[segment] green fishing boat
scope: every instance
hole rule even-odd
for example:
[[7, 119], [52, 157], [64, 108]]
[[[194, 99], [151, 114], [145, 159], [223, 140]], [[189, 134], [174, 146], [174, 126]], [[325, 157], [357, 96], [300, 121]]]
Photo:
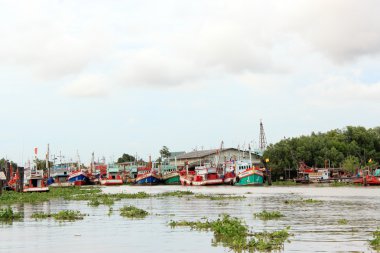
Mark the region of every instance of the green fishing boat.
[[176, 185], [180, 184], [180, 176], [177, 170], [177, 167], [173, 165], [161, 165], [160, 169], [161, 173], [161, 177], [164, 184], [171, 185]]
[[263, 181], [264, 177], [263, 172], [260, 168], [256, 168], [252, 165], [251, 161], [238, 161], [235, 163], [236, 169], [236, 177], [234, 181], [234, 185], [238, 186], [255, 185], [263, 185]]

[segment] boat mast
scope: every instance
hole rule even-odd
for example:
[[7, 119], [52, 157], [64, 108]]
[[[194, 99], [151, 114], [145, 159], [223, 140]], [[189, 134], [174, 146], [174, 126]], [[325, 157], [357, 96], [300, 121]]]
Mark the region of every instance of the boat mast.
[[92, 152], [91, 165], [91, 173], [93, 173], [94, 165], [94, 158], [95, 160], [94, 156], [94, 152]]
[[80, 170], [80, 158], [78, 150], [77, 151], [77, 162], [78, 170]]
[[50, 177], [50, 173], [49, 158], [49, 144], [47, 144], [47, 148], [46, 159], [46, 166], [48, 175], [48, 179]]

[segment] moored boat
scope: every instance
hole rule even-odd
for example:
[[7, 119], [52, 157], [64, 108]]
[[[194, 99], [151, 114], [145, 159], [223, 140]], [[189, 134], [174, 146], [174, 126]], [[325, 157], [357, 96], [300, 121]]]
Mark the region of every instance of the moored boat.
[[89, 173], [88, 175], [87, 171], [82, 170], [78, 170], [70, 173], [68, 177], [68, 182], [72, 183], [77, 186], [86, 185], [90, 184]]
[[30, 176], [28, 177], [27, 178], [27, 182], [24, 187], [23, 192], [47, 192], [49, 191], [49, 187], [46, 184], [41, 172], [37, 171], [35, 172], [31, 172]]
[[160, 183], [161, 179], [159, 174], [155, 169], [148, 167], [139, 167], [137, 170], [137, 176], [135, 180], [135, 183], [141, 185], [145, 185], [143, 184], [150, 185], [155, 185], [159, 183]]
[[199, 166], [195, 168], [195, 174], [192, 181], [192, 185], [195, 186], [218, 185], [223, 184], [223, 177], [219, 175], [219, 174], [216, 167], [212, 167], [209, 165], [205, 165], [203, 166]]
[[237, 175], [234, 181], [234, 185], [238, 186], [259, 185], [263, 185], [264, 181], [264, 176], [263, 172], [264, 171], [259, 168], [255, 168], [250, 161], [237, 161], [236, 164], [236, 173]]
[[99, 179], [101, 185], [108, 186], [118, 185], [122, 185], [123, 183], [122, 177], [121, 177], [119, 169], [115, 164], [109, 164], [107, 170], [107, 175], [104, 176]]
[[168, 165], [162, 165], [160, 168], [161, 174], [161, 178], [164, 184], [169, 185], [176, 185], [180, 184], [180, 175], [178, 171], [176, 166]]

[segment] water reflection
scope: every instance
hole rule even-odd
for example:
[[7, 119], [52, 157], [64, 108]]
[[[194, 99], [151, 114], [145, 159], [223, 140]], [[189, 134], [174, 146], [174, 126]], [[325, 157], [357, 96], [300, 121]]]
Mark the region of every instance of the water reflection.
[[[212, 220], [217, 219], [222, 212], [244, 219], [253, 231], [271, 231], [290, 226], [290, 231], [294, 236], [290, 238], [291, 242], [284, 245], [284, 252], [371, 252], [367, 245], [372, 233], [380, 224], [378, 214], [380, 207], [380, 188], [288, 187], [233, 187], [185, 188], [178, 186], [137, 187], [129, 186], [105, 188], [104, 192], [126, 192], [133, 193], [141, 191], [152, 193], [179, 190], [190, 190], [197, 193], [212, 194], [222, 193], [243, 195], [247, 198], [240, 200], [224, 200], [212, 201], [208, 199], [197, 199], [193, 197], [169, 197], [154, 199], [125, 199], [117, 202], [112, 206], [113, 212], [109, 215], [109, 207], [105, 206], [94, 207], [88, 206], [86, 201], [72, 201], [56, 200], [35, 205], [23, 204], [14, 206], [14, 210], [24, 213], [24, 220], [0, 225], [0, 252], [21, 253], [38, 253], [44, 251], [64, 253], [79, 249], [83, 252], [189, 252], [229, 252], [229, 250], [221, 246], [212, 247], [213, 233], [192, 231], [187, 227], [172, 229], [167, 225], [170, 220], [183, 220], [196, 221], [206, 217]], [[35, 212], [57, 212], [65, 209], [79, 210], [89, 215], [82, 220], [74, 222], [60, 223], [50, 219], [37, 221], [29, 217]], [[141, 208], [153, 214], [142, 220], [132, 220], [124, 218], [119, 215], [118, 209], [127, 204]], [[286, 216], [277, 220], [263, 221], [255, 218], [253, 214], [264, 210], [271, 211], [277, 210]], [[286, 204], [285, 200], [301, 198], [323, 200], [318, 203], [304, 203]], [[339, 225], [338, 219], [347, 219], [347, 224]]]

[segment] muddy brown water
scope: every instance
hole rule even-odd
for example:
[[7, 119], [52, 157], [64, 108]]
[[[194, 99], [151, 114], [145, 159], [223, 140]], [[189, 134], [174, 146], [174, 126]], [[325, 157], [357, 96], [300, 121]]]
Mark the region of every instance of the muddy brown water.
[[[57, 200], [33, 205], [27, 204], [12, 206], [17, 210], [24, 213], [24, 219], [10, 224], [0, 224], [0, 252], [8, 253], [30, 253], [51, 252], [64, 253], [77, 251], [93, 253], [110, 252], [232, 252], [222, 246], [213, 247], [211, 242], [213, 238], [212, 232], [203, 232], [193, 231], [188, 228], [170, 228], [167, 223], [171, 220], [200, 220], [204, 217], [215, 220], [222, 212], [244, 219], [252, 231], [271, 231], [291, 227], [290, 231], [293, 235], [288, 242], [284, 244], [283, 252], [372, 252], [367, 241], [372, 238], [371, 232], [380, 226], [380, 187], [324, 187], [306, 186], [284, 187], [224, 187], [138, 186], [103, 187], [105, 193], [127, 192], [132, 193], [143, 191], [149, 193], [159, 193], [178, 190], [189, 190], [195, 193], [212, 194], [233, 194], [247, 196], [242, 200], [230, 200], [214, 201], [189, 197], [178, 198], [174, 197], [139, 199], [125, 199], [115, 202], [112, 214], [108, 215], [109, 207], [105, 206], [93, 207], [87, 205], [87, 201], [71, 201]], [[37, 221], [29, 217], [36, 211], [55, 212], [65, 209], [73, 209], [88, 214], [83, 220], [72, 222], [58, 222], [51, 219]], [[131, 220], [120, 216], [118, 209], [127, 203], [146, 210], [151, 214], [144, 219]], [[264, 210], [270, 211], [277, 210], [285, 215], [282, 219], [265, 221], [254, 218], [253, 214]], [[319, 203], [303, 203], [285, 204], [285, 200], [301, 198], [323, 200]], [[349, 222], [345, 225], [338, 225], [338, 219], [345, 219]]]

